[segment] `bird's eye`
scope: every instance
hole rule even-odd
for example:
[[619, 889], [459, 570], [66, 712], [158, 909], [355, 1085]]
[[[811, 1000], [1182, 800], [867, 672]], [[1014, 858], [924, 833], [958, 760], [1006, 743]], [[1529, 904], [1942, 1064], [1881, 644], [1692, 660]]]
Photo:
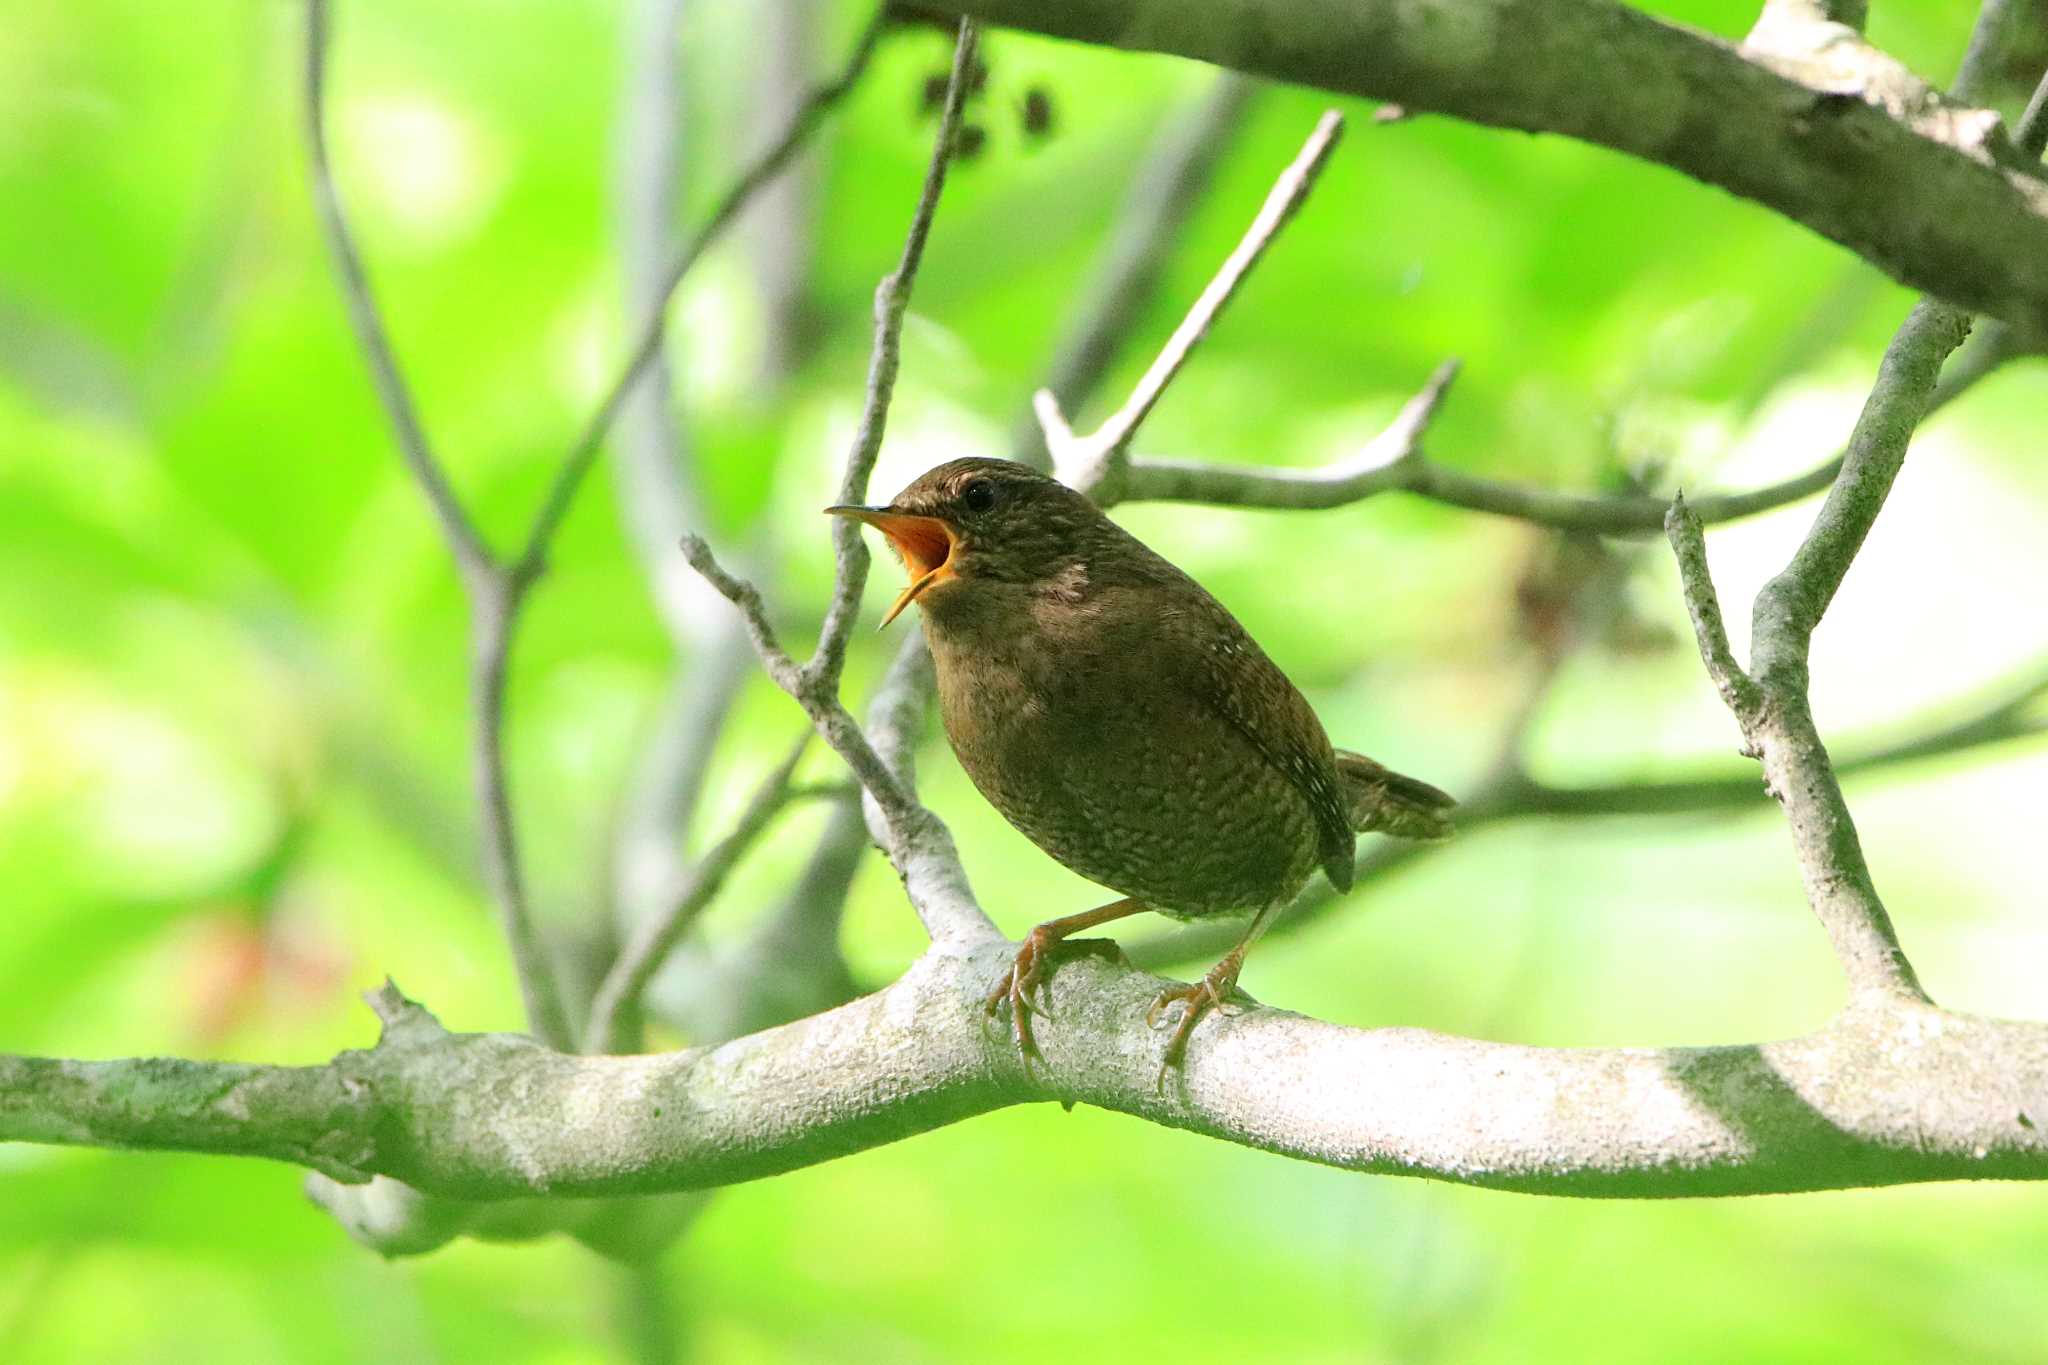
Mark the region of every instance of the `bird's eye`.
[[961, 494], [962, 503], [970, 512], [981, 513], [989, 511], [997, 502], [997, 492], [994, 483], [987, 479], [976, 479], [965, 486]]

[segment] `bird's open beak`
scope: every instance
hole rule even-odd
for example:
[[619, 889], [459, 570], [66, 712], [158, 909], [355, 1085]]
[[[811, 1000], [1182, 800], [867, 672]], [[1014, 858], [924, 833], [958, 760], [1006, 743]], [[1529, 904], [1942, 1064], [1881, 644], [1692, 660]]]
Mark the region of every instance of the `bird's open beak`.
[[905, 566], [910, 581], [885, 614], [881, 624], [885, 628], [898, 614], [929, 587], [955, 575], [950, 561], [958, 539], [952, 528], [941, 518], [897, 511], [887, 507], [839, 505], [823, 509], [830, 514], [852, 518], [882, 531]]

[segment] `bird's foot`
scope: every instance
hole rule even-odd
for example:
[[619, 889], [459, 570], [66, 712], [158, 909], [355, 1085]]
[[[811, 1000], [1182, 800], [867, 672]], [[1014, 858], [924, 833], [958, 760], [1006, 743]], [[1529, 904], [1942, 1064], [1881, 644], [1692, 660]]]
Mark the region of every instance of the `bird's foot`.
[[1198, 1022], [1211, 1009], [1226, 1010], [1226, 1000], [1234, 992], [1242, 961], [1234, 952], [1217, 963], [1201, 980], [1193, 984], [1161, 991], [1149, 1008], [1146, 1016], [1148, 1026], [1157, 1029], [1170, 1006], [1178, 1001], [1184, 1006], [1179, 1021], [1165, 1049], [1155, 1087], [1156, 1091], [1163, 1093], [1167, 1074], [1182, 1064], [1190, 1035]]
[[[1085, 912], [1041, 923], [1026, 935], [1008, 973], [985, 1000], [985, 1010], [992, 1017], [1005, 1002], [1009, 1003], [1017, 1042], [1027, 1062], [1037, 1049], [1029, 1017], [1034, 1013], [1049, 1017], [1031, 998], [1042, 977], [1052, 950], [1074, 933], [1145, 911], [1146, 905], [1128, 898]], [[1114, 953], [1115, 945], [1105, 940], [1099, 943]]]
[[992, 1018], [1006, 1001], [1011, 1011], [1014, 1032], [1020, 1049], [1027, 1059], [1037, 1051], [1031, 1024], [1032, 1013], [1044, 1015], [1045, 1011], [1030, 998], [1041, 980], [1046, 957], [1061, 937], [1049, 931], [1051, 925], [1039, 925], [1026, 935], [1007, 974], [985, 1000], [985, 1012]]

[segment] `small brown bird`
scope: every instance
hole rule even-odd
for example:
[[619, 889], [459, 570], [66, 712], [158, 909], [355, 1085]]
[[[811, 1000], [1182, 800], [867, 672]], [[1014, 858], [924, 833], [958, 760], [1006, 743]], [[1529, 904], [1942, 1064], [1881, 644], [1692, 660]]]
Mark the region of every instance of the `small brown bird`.
[[1293, 900], [1318, 866], [1340, 892], [1352, 884], [1357, 830], [1433, 839], [1448, 835], [1451, 796], [1332, 745], [1307, 702], [1228, 611], [1198, 584], [1105, 516], [1085, 496], [1024, 465], [971, 457], [940, 465], [913, 481], [889, 506], [827, 508], [885, 533], [910, 577], [882, 624], [916, 601], [925, 614], [944, 726], [957, 756], [975, 785], [1012, 824], [1059, 862], [1125, 897], [1106, 906], [1037, 925], [987, 1002], [991, 1014], [1007, 1000], [1021, 1048], [1032, 1052], [1031, 999], [1052, 944], [1081, 930], [1150, 909], [1182, 920], [1250, 912], [1241, 941], [1195, 985], [1162, 993], [1147, 1014], [1153, 1024], [1174, 1000], [1186, 1006], [1164, 1054], [1160, 1080], [1180, 1059], [1197, 1020], [1232, 992], [1247, 951], [1274, 914]]

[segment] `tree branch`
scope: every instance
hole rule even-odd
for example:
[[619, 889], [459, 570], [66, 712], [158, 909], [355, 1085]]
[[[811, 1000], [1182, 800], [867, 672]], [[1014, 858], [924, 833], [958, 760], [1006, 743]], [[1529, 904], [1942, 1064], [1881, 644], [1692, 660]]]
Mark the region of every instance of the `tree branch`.
[[312, 191], [322, 234], [338, 275], [348, 317], [404, 461], [423, 492], [468, 586], [495, 576], [495, 562], [453, 490], [425, 435], [351, 232], [332, 171], [325, 122], [326, 63], [330, 22], [328, 0], [308, 0], [302, 110], [309, 153]]
[[[1154, 146], [1142, 162], [1059, 343], [1047, 367], [1043, 388], [1060, 411], [1076, 412], [1091, 397], [1155, 296], [1173, 241], [1198, 208], [1223, 157], [1241, 129], [1260, 83], [1234, 73], [1220, 72], [1193, 111], [1170, 110]], [[1013, 460], [1047, 468], [1051, 459], [1033, 401], [1014, 420], [1007, 445]]]
[[387, 986], [374, 1000], [386, 1023], [379, 1045], [313, 1068], [150, 1060], [83, 1062], [0, 1056], [0, 1139], [270, 1156], [358, 1182], [380, 1174], [442, 1199], [624, 1195], [713, 1187], [797, 1169], [1012, 1104], [1048, 1100], [1084, 1103], [1334, 1167], [1555, 1195], [1622, 1197], [1706, 1196], [1866, 1186], [1949, 1179], [2048, 1179], [2048, 1025], [1992, 1021], [1916, 1005], [1848, 1012], [1808, 1037], [1753, 1046], [1655, 1049], [1545, 1049], [1475, 1041], [1410, 1029], [1355, 1030], [1253, 1005], [1221, 1020], [1189, 1058], [1182, 1088], [1155, 1093], [1157, 1040], [1142, 1019], [1161, 983], [1096, 951], [1070, 954], [1043, 987], [1053, 1019], [1030, 1069], [981, 1008], [987, 986], [1010, 949], [994, 942], [966, 954], [934, 949], [889, 989], [838, 1009], [713, 1048], [635, 1057], [569, 1057], [509, 1035], [454, 1035]]
[[[975, 25], [962, 20], [934, 148], [898, 264], [876, 287], [873, 315], [873, 339], [863, 409], [835, 502], [855, 505], [866, 501], [869, 480], [879, 455], [900, 363], [900, 332], [958, 136], [978, 46]], [[859, 609], [870, 560], [861, 525], [845, 518], [834, 518], [832, 530], [837, 568], [834, 591], [828, 604], [816, 653], [804, 669], [806, 676], [836, 695], [850, 634]]]
[[1925, 1000], [1871, 877], [1851, 815], [1814, 721], [1808, 698], [1808, 653], [1812, 635], [1889, 492], [1911, 437], [1926, 409], [1943, 361], [1964, 341], [1971, 320], [1951, 305], [1929, 300], [1916, 305], [1885, 354], [1876, 383], [1853, 432], [1842, 473], [1790, 565], [1759, 592], [1753, 610], [1751, 672], [1745, 676], [1732, 659], [1708, 575], [1699, 527], [1679, 503], [1673, 510], [1668, 533], [1678, 557], [1684, 591], [1707, 670], [1741, 726], [1747, 748], [1763, 765], [1766, 787], [1784, 805], [1809, 902], [1822, 922], [1856, 994]]
[[[865, 542], [848, 522], [835, 526], [836, 583], [817, 649], [808, 664], [798, 667], [777, 640], [757, 589], [723, 570], [701, 537], [686, 536], [682, 547], [688, 563], [740, 609], [763, 665], [776, 684], [800, 703], [826, 741], [852, 768], [872, 805], [876, 836], [904, 881], [910, 901], [935, 941], [971, 942], [996, 936], [996, 931], [974, 899], [948, 831], [880, 756], [839, 698], [839, 677], [869, 563]], [[933, 153], [898, 265], [876, 289], [874, 339], [863, 416], [846, 465], [838, 501], [861, 502], [879, 450], [896, 377], [902, 323], [955, 144], [975, 56], [976, 35], [973, 23], [963, 20]]]
[[[1422, 440], [1458, 368], [1447, 360], [1390, 424], [1351, 457], [1313, 469], [1219, 464], [1208, 461], [1132, 456], [1124, 483], [1123, 500], [1168, 500], [1216, 505], [1298, 510], [1335, 508], [1388, 492], [1402, 492], [1468, 510], [1515, 518], [1561, 530], [1624, 536], [1660, 531], [1671, 503], [1652, 495], [1581, 495], [1467, 474], [1429, 459]], [[1844, 455], [1837, 454], [1808, 471], [1753, 490], [1705, 495], [1687, 500], [1692, 515], [1706, 525], [1737, 520], [1794, 502], [1831, 487], [1841, 469]], [[1929, 403], [1929, 414], [1957, 398], [2009, 360], [2026, 352], [2012, 328], [1993, 322], [1945, 369]]]
[[483, 544], [431, 452], [393, 354], [333, 180], [323, 127], [328, 21], [327, 0], [308, 0], [304, 103], [314, 193], [329, 251], [336, 263], [351, 322], [407, 464], [435, 512], [458, 567], [471, 610], [471, 699], [476, 717], [472, 750], [483, 843], [483, 863], [518, 977], [529, 1026], [540, 1040], [556, 1046], [568, 1046], [570, 1034], [552, 967], [533, 924], [525, 893], [507, 787], [502, 742], [505, 678], [510, 637], [521, 592], [520, 579], [506, 572]]
[[1246, 72], [1508, 128], [1561, 133], [1657, 162], [1765, 205], [1860, 254], [1892, 277], [2039, 334], [2048, 318], [2048, 185], [1987, 111], [1958, 109], [1859, 41], [1804, 55], [1733, 45], [1611, 0], [1472, 0], [1456, 7], [1454, 24], [1437, 8], [1368, 0], [1337, 6], [1210, 0], [950, 0], [933, 8], [1066, 38], [1194, 58]]
[[998, 935], [975, 900], [947, 828], [914, 795], [878, 753], [832, 688], [818, 675], [797, 667], [778, 642], [756, 589], [722, 570], [701, 538], [685, 537], [682, 549], [692, 566], [740, 609], [767, 673], [804, 709], [818, 732], [852, 769], [875, 813], [869, 824], [905, 884], [908, 898], [935, 942], [967, 943]]
[[1279, 176], [1257, 215], [1120, 408], [1084, 439], [1073, 432], [1051, 389], [1039, 390], [1034, 402], [1058, 478], [1107, 506], [1123, 498], [1130, 442], [1149, 413], [1282, 228], [1299, 209], [1316, 182], [1343, 129], [1343, 117], [1333, 109], [1322, 116], [1292, 163]]
[[471, 687], [476, 720], [472, 749], [482, 828], [484, 869], [497, 904], [535, 1036], [555, 1047], [569, 1047], [573, 1040], [552, 967], [532, 922], [503, 752], [505, 689], [511, 644], [525, 596], [543, 571], [548, 548], [613, 421], [660, 347], [667, 302], [691, 266], [738, 214], [750, 197], [787, 163], [832, 105], [859, 79], [889, 21], [887, 7], [877, 11], [839, 78], [811, 95], [780, 140], [738, 179], [706, 223], [672, 262], [626, 365], [558, 471], [516, 560], [502, 565], [484, 545], [432, 455], [392, 351], [334, 185], [325, 138], [324, 105], [328, 18], [327, 0], [308, 0], [304, 103], [315, 197], [330, 252], [335, 259], [351, 321], [407, 463], [433, 507], [461, 571], [471, 610]]
[[665, 913], [647, 919], [634, 926], [633, 937], [609, 970], [595, 995], [584, 1040], [586, 1051], [624, 1051], [637, 1035], [638, 1002], [649, 981], [684, 934], [723, 887], [726, 877], [792, 797], [791, 777], [811, 738], [807, 730], [777, 766], [764, 776], [731, 831], [694, 863], [688, 882]]
[[846, 63], [834, 80], [812, 92], [779, 138], [735, 180], [696, 234], [685, 244], [665, 271], [624, 366], [559, 468], [511, 572], [522, 583], [543, 571], [547, 551], [581, 484], [602, 447], [608, 431], [641, 374], [660, 352], [668, 305], [680, 283], [712, 243], [734, 222], [755, 194], [787, 167], [827, 114], [861, 78], [891, 21], [888, 6], [882, 5], [864, 29]]

